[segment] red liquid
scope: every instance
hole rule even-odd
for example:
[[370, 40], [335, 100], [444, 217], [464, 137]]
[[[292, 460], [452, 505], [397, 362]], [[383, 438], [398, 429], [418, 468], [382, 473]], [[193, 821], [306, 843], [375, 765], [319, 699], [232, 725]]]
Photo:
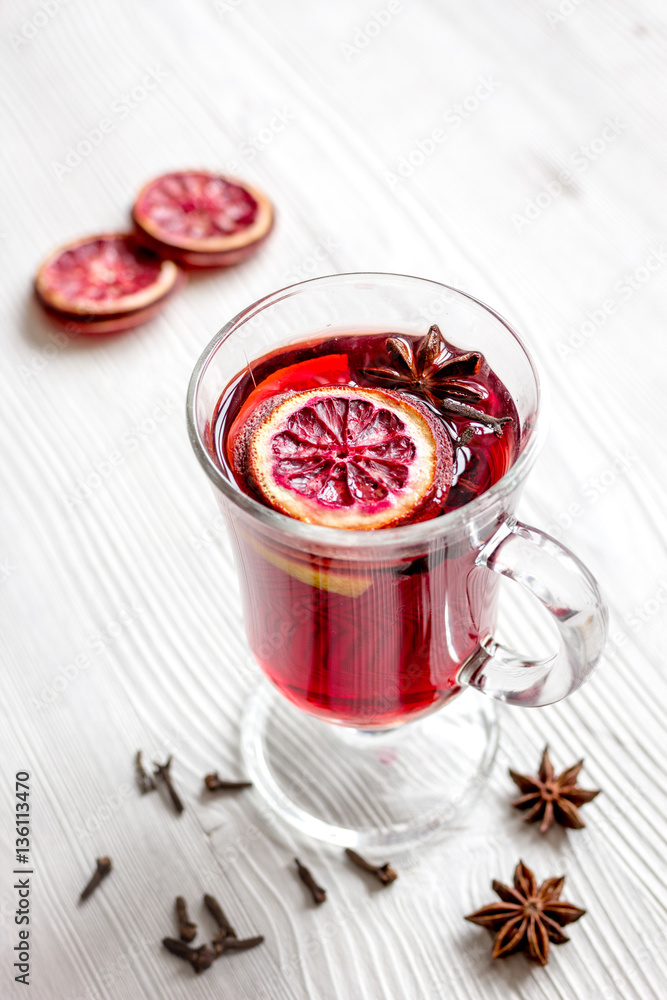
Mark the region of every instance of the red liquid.
[[[361, 561], [307, 552], [303, 544], [239, 516], [234, 522], [232, 534], [240, 569], [247, 633], [254, 656], [277, 687], [298, 707], [328, 720], [360, 728], [385, 728], [433, 709], [458, 692], [457, 674], [461, 664], [494, 625], [498, 577], [474, 566], [479, 547], [472, 548], [465, 531], [424, 544], [373, 550], [373, 531], [368, 531], [368, 550]], [[210, 445], [219, 465], [235, 486], [263, 503], [244, 480], [235, 476], [227, 459], [227, 438], [234, 419], [253, 389], [278, 369], [312, 359], [314, 373], [323, 355], [346, 355], [349, 367], [337, 383], [379, 387], [359, 370], [391, 363], [383, 347], [387, 334], [366, 334], [303, 342], [252, 363], [253, 377], [243, 371], [220, 399]], [[454, 479], [442, 509], [444, 514], [471, 501], [503, 476], [518, 455], [518, 417], [509, 393], [485, 363], [474, 379], [487, 396], [477, 406], [489, 415], [513, 417], [499, 439], [488, 426], [473, 424], [479, 432], [468, 445], [455, 447]], [[454, 442], [472, 421], [447, 414], [440, 417]], [[489, 538], [496, 526], [493, 516], [485, 531]]]

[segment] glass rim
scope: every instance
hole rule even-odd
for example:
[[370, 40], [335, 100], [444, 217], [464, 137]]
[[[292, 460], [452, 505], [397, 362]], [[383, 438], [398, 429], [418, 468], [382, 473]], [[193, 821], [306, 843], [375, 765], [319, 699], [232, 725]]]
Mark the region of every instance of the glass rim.
[[[327, 546], [352, 549], [384, 547], [427, 542], [461, 528], [501, 502], [522, 483], [533, 464], [542, 442], [544, 420], [540, 414], [542, 397], [539, 375], [532, 356], [512, 326], [495, 310], [470, 294], [442, 282], [416, 276], [384, 272], [345, 272], [305, 280], [278, 289], [256, 300], [232, 317], [208, 343], [197, 360], [189, 382], [186, 401], [186, 415], [189, 439], [200, 464], [216, 488], [236, 506], [265, 526], [301, 539]], [[273, 304], [307, 286], [332, 284], [345, 279], [375, 281], [382, 279], [419, 282], [453, 293], [482, 308], [501, 324], [518, 345], [528, 362], [534, 379], [537, 403], [528, 439], [519, 456], [507, 472], [485, 492], [461, 507], [435, 518], [418, 523], [373, 530], [331, 528], [299, 521], [266, 506], [244, 493], [227, 479], [209, 453], [197, 427], [196, 408], [198, 387], [207, 367], [219, 348], [244, 320], [269, 304]]]

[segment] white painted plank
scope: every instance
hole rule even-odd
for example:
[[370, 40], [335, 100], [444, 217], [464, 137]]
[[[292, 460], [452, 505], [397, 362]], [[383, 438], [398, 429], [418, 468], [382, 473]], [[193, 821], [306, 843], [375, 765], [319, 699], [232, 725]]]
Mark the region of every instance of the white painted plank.
[[[661, 193], [667, 153], [663, 108], [667, 33], [658, 0], [586, 0], [553, 24], [557, 0], [432, 4], [404, 1], [380, 32], [351, 53], [374, 14], [347, 0], [335, 5], [235, 3], [70, 3], [41, 18], [40, 5], [11, 0], [0, 13], [3, 196], [0, 218], [4, 339], [0, 394], [3, 423], [3, 521], [0, 533], [3, 699], [0, 711], [0, 754], [6, 779], [23, 766], [33, 772], [35, 863], [33, 996], [38, 1000], [208, 997], [383, 998], [650, 998], [664, 995], [666, 792], [655, 778], [665, 770], [663, 645], [667, 460], [663, 449], [667, 211]], [[240, 609], [232, 564], [211, 495], [187, 443], [181, 411], [189, 372], [204, 343], [227, 318], [256, 297], [299, 276], [354, 269], [396, 270], [446, 280], [490, 301], [518, 325], [541, 364], [551, 399], [552, 425], [547, 445], [527, 487], [521, 513], [571, 545], [599, 576], [613, 612], [612, 642], [596, 677], [568, 703], [536, 712], [507, 712], [499, 761], [482, 805], [443, 841], [396, 860], [402, 876], [390, 890], [375, 891], [334, 852], [277, 829], [253, 806], [254, 794], [212, 802], [200, 795], [201, 777], [210, 768], [238, 774], [238, 719], [254, 679], [239, 623]], [[275, 198], [280, 218], [271, 242], [254, 260], [227, 274], [195, 278], [158, 318], [139, 332], [102, 343], [57, 343], [29, 298], [30, 277], [50, 247], [82, 233], [123, 228], [134, 191], [156, 172], [188, 164], [228, 168], [233, 162]], [[520, 855], [542, 876], [566, 872], [566, 896], [589, 910], [544, 971], [518, 958], [492, 964], [489, 937], [461, 916], [491, 899], [490, 878], [508, 880]], [[547, 739], [562, 766], [585, 755], [585, 784], [605, 790], [586, 810], [587, 830], [542, 838], [509, 808], [507, 766], [530, 767]], [[197, 901], [206, 889], [217, 893], [242, 931], [266, 933], [266, 945], [196, 978], [158, 946], [171, 925], [173, 896], [182, 891], [204, 923]], [[156, 796], [140, 798], [133, 787], [132, 758], [137, 746], [162, 757], [171, 743], [188, 812], [176, 819]], [[115, 127], [71, 172], [58, 177], [53, 166], [106, 116]], [[314, 910], [290, 866], [297, 850], [331, 892], [327, 906]], [[12, 895], [6, 878], [0, 890], [3, 995], [11, 989]], [[545, 643], [549, 634], [539, 621], [527, 632], [522, 603], [508, 597], [504, 629], [516, 642]], [[98, 854], [109, 852], [116, 870], [84, 910], [74, 904]], [[400, 184], [386, 178], [439, 127], [447, 136]], [[608, 116], [621, 122], [617, 136], [581, 168], [571, 158], [600, 134]], [[11, 794], [3, 783], [2, 870], [11, 868]], [[284, 110], [285, 126], [252, 157], [248, 140], [268, 126], [276, 108]], [[498, 82], [464, 121], [451, 120], [484, 79]], [[121, 456], [105, 479], [78, 502], [73, 493], [115, 454]], [[152, 69], [157, 86], [131, 108], [124, 97]], [[513, 220], [545, 191], [553, 197], [533, 221]], [[34, 37], [16, 40], [30, 19]]]

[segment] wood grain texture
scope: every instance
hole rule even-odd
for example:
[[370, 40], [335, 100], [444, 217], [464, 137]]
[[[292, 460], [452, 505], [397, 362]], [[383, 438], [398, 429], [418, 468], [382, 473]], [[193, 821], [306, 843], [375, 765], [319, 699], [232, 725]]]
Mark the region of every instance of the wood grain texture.
[[[384, 27], [367, 29], [379, 4], [185, 0], [46, 3], [7, 0], [0, 12], [2, 197], [0, 251], [3, 340], [0, 391], [3, 451], [0, 598], [3, 695], [0, 711], [0, 995], [15, 996], [12, 777], [19, 768], [32, 772], [34, 865], [32, 997], [36, 1000], [146, 1000], [224, 996], [234, 1000], [427, 1000], [431, 998], [641, 1000], [664, 997], [667, 984], [665, 900], [667, 829], [664, 636], [667, 583], [664, 323], [667, 300], [667, 131], [665, 125], [667, 23], [659, 0], [401, 1]], [[211, 769], [238, 776], [239, 713], [255, 677], [242, 634], [233, 567], [216, 507], [186, 439], [182, 406], [190, 371], [203, 346], [227, 318], [262, 294], [302, 277], [351, 270], [399, 271], [446, 281], [494, 305], [520, 329], [543, 370], [552, 430], [525, 492], [520, 514], [572, 547], [599, 577], [612, 611], [611, 639], [598, 674], [569, 702], [548, 709], [505, 712], [499, 758], [483, 803], [440, 843], [394, 858], [401, 878], [379, 892], [330, 849], [304, 841], [272, 822], [250, 794], [212, 799], [201, 794], [201, 777]], [[51, 248], [80, 234], [124, 228], [133, 194], [153, 175], [189, 164], [238, 172], [270, 193], [280, 210], [276, 232], [257, 258], [226, 274], [195, 277], [160, 316], [134, 334], [94, 343], [57, 340], [29, 298], [33, 270]], [[544, 970], [517, 958], [491, 963], [489, 936], [461, 917], [491, 899], [490, 879], [509, 880], [519, 855], [542, 877], [566, 873], [565, 897], [589, 910]], [[586, 830], [540, 837], [509, 809], [507, 766], [530, 767], [548, 740], [558, 766], [585, 756], [584, 784], [605, 791], [585, 812]], [[160, 948], [160, 938], [173, 932], [173, 899], [183, 893], [193, 918], [212, 931], [200, 901], [205, 890], [218, 895], [241, 935], [266, 934], [263, 948], [233, 956], [200, 978]], [[153, 760], [175, 753], [175, 775], [189, 808], [178, 819], [157, 795], [137, 796], [131, 764], [138, 746]], [[503, 634], [523, 647], [548, 643], [549, 631], [507, 587]], [[98, 855], [111, 854], [115, 871], [83, 908], [74, 905]], [[292, 869], [296, 852], [330, 892], [326, 906], [315, 909]], [[114, 126], [73, 168], [56, 167], [104, 118]]]

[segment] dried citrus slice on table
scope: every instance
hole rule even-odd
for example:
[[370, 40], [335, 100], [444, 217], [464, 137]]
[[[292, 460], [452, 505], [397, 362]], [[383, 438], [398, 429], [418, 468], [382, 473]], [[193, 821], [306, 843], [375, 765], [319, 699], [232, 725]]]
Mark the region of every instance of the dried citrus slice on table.
[[438, 419], [419, 401], [391, 391], [337, 385], [283, 394], [260, 405], [237, 441], [234, 458], [235, 471], [248, 479], [267, 504], [299, 521], [331, 527], [368, 530], [399, 525], [437, 516], [452, 479], [453, 453], [451, 444]]
[[263, 193], [241, 181], [205, 171], [182, 171], [163, 175], [148, 183], [140, 192], [133, 207], [132, 214], [140, 235], [158, 252], [188, 267], [199, 268], [228, 266], [242, 261], [255, 251], [271, 230], [274, 218], [273, 205]]
[[173, 261], [163, 260], [139, 244], [131, 234], [103, 234], [77, 240], [53, 252], [39, 268], [35, 282], [38, 300], [49, 315], [73, 332], [100, 334], [119, 332], [135, 327], [152, 317], [163, 306], [165, 299], [183, 282], [184, 274]]

